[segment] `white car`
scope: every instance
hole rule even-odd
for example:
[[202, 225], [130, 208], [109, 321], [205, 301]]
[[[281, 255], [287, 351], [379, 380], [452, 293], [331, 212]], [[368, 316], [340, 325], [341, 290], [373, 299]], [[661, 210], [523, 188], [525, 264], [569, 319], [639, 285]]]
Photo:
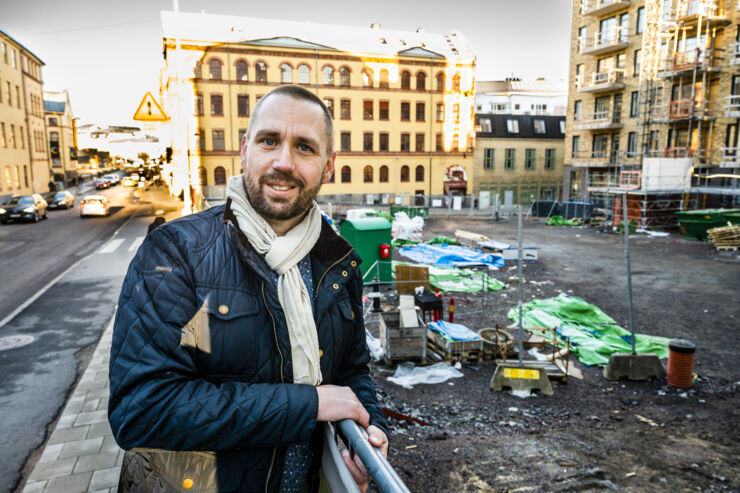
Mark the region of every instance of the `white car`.
[[121, 183], [123, 187], [133, 187], [137, 186], [138, 181], [133, 179], [129, 176], [124, 178]]
[[93, 215], [102, 216], [106, 216], [110, 215], [110, 207], [106, 197], [99, 195], [90, 195], [81, 199], [80, 204], [80, 217], [84, 217]]

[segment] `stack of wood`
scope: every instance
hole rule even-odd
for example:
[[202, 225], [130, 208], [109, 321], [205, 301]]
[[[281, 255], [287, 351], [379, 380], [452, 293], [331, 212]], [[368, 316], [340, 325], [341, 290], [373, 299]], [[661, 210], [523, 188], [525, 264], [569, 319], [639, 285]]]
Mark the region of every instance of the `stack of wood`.
[[740, 225], [734, 225], [729, 222], [727, 226], [714, 228], [708, 230], [709, 241], [714, 244], [717, 250], [737, 250], [740, 246]]

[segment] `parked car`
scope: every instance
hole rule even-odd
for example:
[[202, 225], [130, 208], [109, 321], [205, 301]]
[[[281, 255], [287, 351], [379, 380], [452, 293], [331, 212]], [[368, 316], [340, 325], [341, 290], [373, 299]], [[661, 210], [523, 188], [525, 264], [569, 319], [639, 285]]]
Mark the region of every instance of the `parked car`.
[[104, 179], [105, 178], [95, 178], [94, 181], [95, 189], [98, 190], [102, 189], [106, 189], [110, 187], [110, 183], [109, 181]]
[[75, 198], [73, 194], [65, 190], [63, 191], [53, 192], [49, 192], [45, 197], [49, 209], [55, 209], [59, 208], [66, 209], [74, 206]]
[[31, 195], [15, 196], [0, 207], [0, 223], [5, 224], [11, 221], [23, 220], [28, 221], [38, 222], [40, 218], [47, 219], [47, 210], [48, 204], [40, 194], [32, 194]]
[[103, 176], [103, 178], [109, 180], [111, 186], [114, 186], [119, 184], [121, 180], [120, 181], [120, 176], [117, 174], [107, 174]]
[[90, 195], [81, 199], [79, 209], [80, 207], [80, 217], [84, 217], [93, 215], [102, 216], [108, 216], [110, 213], [110, 207], [107, 198], [101, 195]]
[[121, 183], [123, 187], [133, 187], [137, 186], [138, 182], [138, 180], [134, 180], [131, 176], [128, 176], [124, 178], [123, 179]]

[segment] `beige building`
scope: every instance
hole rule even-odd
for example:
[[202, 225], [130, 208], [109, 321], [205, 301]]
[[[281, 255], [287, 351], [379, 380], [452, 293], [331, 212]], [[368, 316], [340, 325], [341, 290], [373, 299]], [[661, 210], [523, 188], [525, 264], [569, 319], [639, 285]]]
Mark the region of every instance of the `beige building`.
[[567, 117], [566, 194], [586, 198], [599, 206], [614, 211], [615, 197], [629, 192], [630, 216], [646, 226], [675, 223], [675, 210], [712, 205], [731, 205], [740, 195], [738, 188], [737, 128], [740, 105], [733, 94], [740, 94], [737, 7], [736, 0], [575, 0], [573, 10], [569, 98]]
[[51, 161], [51, 170], [54, 182], [72, 183], [77, 175], [77, 143], [75, 119], [71, 107], [68, 92], [66, 90], [59, 92], [44, 92], [44, 109], [47, 127], [47, 139]]
[[49, 163], [45, 141], [41, 70], [43, 62], [25, 47], [0, 30], [0, 196], [48, 191], [49, 173]]
[[472, 172], [474, 131], [474, 53], [460, 33], [445, 35], [387, 30], [375, 25], [364, 28], [189, 13], [162, 12], [165, 54], [161, 96], [172, 134], [173, 159], [168, 168], [175, 193], [187, 188], [187, 176], [196, 196], [202, 185], [206, 194], [214, 193], [210, 186], [222, 187], [230, 176], [240, 173], [239, 142], [249, 123], [249, 115], [259, 98], [278, 85], [291, 83], [305, 86], [323, 99], [334, 116], [337, 158], [334, 180], [321, 189], [324, 194], [440, 194], [461, 183], [447, 180], [449, 168]]
[[563, 171], [563, 155], [565, 132], [565, 116], [528, 115], [476, 114], [477, 131], [476, 144], [474, 154], [473, 193], [489, 191], [492, 197], [497, 193], [501, 204], [507, 206], [518, 204], [528, 205], [535, 200], [560, 200]]

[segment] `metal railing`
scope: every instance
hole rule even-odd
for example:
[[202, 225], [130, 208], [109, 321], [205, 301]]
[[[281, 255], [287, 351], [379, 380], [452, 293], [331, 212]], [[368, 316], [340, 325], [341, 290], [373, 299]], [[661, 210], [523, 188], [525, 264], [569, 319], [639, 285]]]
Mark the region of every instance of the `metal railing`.
[[699, 48], [695, 48], [686, 51], [676, 52], [660, 61], [660, 67], [659, 71], [665, 75], [669, 75], [667, 73], [684, 71], [696, 68], [700, 70], [718, 70], [721, 68], [722, 54], [723, 50], [714, 48], [704, 51]]
[[740, 95], [731, 95], [726, 97], [727, 101], [725, 108], [725, 116], [730, 117], [740, 117]]
[[[740, 64], [740, 42], [737, 42], [731, 45], [732, 49], [732, 51], [730, 54], [730, 65], [735, 65]], [[739, 1], [738, 6], [740, 6], [740, 2]]]
[[579, 40], [579, 52], [584, 54], [589, 53], [600, 53], [608, 51], [613, 48], [616, 49], [627, 43], [628, 39], [628, 28], [620, 26], [609, 30], [596, 32], [593, 37], [586, 37]]
[[592, 15], [602, 13], [606, 13], [630, 6], [630, 0], [582, 0], [581, 9], [581, 15]]
[[676, 11], [676, 15], [677, 19], [683, 19], [687, 17], [700, 16], [704, 17], [721, 18], [726, 17], [726, 13], [723, 0], [679, 0]]
[[665, 121], [678, 120], [692, 118], [710, 118], [714, 117], [714, 105], [711, 101], [703, 100], [682, 99], [680, 100], [675, 100], [659, 106], [654, 106], [652, 110], [652, 117], [656, 120], [661, 120]]
[[588, 78], [583, 74], [576, 75], [576, 89], [579, 91], [595, 91], [608, 89], [623, 86], [623, 81], [625, 73], [625, 69], [618, 69], [614, 68], [607, 71], [597, 72], [592, 73]]

